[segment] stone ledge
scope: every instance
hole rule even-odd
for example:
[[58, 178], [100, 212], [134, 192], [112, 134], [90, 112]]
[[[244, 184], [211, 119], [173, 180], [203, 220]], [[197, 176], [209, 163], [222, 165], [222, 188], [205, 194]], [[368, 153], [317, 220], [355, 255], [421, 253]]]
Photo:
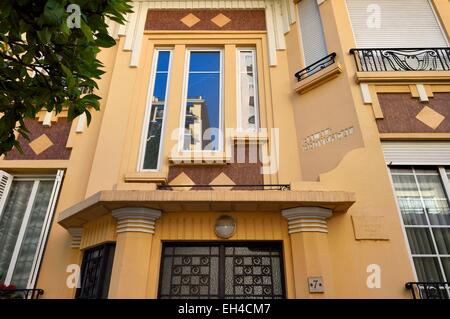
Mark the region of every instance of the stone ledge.
[[335, 213], [345, 213], [356, 200], [355, 193], [340, 191], [224, 191], [219, 192], [210, 190], [190, 192], [182, 191], [165, 191], [161, 190], [151, 191], [128, 191], [113, 190], [99, 192], [79, 203], [63, 211], [59, 215], [58, 221], [64, 228], [75, 227], [80, 227], [87, 222], [110, 213], [115, 209], [126, 207], [140, 207], [154, 209], [169, 212], [179, 211], [190, 212], [226, 211], [235, 212], [272, 212], [290, 208], [310, 206], [319, 207], [330, 209]]
[[303, 94], [339, 76], [342, 72], [342, 68], [339, 63], [335, 62], [335, 63], [314, 74], [307, 78], [297, 83], [294, 88], [295, 92], [299, 94]]

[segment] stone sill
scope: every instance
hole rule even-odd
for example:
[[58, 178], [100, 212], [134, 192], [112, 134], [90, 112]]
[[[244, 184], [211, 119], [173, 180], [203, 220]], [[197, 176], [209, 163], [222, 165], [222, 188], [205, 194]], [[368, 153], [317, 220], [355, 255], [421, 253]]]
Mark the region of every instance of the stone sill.
[[268, 138], [267, 134], [263, 134], [255, 132], [238, 132], [234, 134], [236, 135], [232, 136], [232, 138], [235, 143], [242, 144], [246, 143], [249, 144], [263, 144], [268, 142]]
[[424, 82], [437, 82], [450, 81], [450, 71], [394, 71], [392, 72], [356, 72], [355, 80], [358, 84], [362, 82], [366, 83], [375, 82], [380, 82], [384, 83], [389, 82], [399, 83]]
[[335, 63], [299, 82], [295, 85], [294, 90], [299, 94], [303, 94], [339, 76], [342, 72], [342, 68], [339, 63]]
[[155, 183], [160, 183], [162, 184], [167, 183], [167, 178], [166, 174], [162, 174], [161, 172], [149, 172], [141, 171], [143, 172], [138, 172], [126, 173], [124, 177], [124, 181], [128, 183], [148, 183], [146, 182]]
[[170, 156], [169, 161], [170, 165], [225, 165], [231, 162], [231, 157], [226, 155], [225, 153], [219, 153], [215, 154], [198, 152], [194, 152], [190, 153], [182, 153], [177, 156]]

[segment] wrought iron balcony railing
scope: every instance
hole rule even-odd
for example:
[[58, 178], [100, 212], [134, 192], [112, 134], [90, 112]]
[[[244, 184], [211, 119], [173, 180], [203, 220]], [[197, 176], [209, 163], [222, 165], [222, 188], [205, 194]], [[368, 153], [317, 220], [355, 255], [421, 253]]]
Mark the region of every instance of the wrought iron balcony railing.
[[450, 299], [450, 282], [409, 282], [405, 286], [409, 291], [410, 289], [413, 299]]
[[392, 48], [388, 49], [351, 49], [349, 53], [353, 54], [358, 71], [363, 72], [376, 72], [399, 71], [450, 71], [450, 48]]
[[311, 76], [325, 68], [335, 63], [336, 53], [331, 53], [331, 54], [316, 62], [302, 70], [298, 71], [300, 72], [295, 73], [295, 76], [299, 82]]
[[214, 188], [232, 188], [232, 190], [275, 190], [286, 191], [291, 189], [289, 184], [276, 184], [254, 185], [174, 185], [165, 184], [161, 185], [157, 185], [159, 190], [174, 190], [182, 188], [190, 188], [193, 190], [210, 190]]
[[0, 289], [0, 299], [39, 299], [40, 296], [45, 292], [41, 289], [10, 289], [6, 288], [8, 289]]

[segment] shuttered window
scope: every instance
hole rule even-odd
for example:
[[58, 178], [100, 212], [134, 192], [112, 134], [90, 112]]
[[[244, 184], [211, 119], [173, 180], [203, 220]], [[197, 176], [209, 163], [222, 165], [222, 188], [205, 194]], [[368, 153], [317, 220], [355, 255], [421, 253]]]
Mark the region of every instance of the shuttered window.
[[25, 177], [17, 176], [12, 176], [0, 170], [0, 283], [7, 285], [14, 285], [18, 288], [34, 288], [44, 248], [63, 175], [63, 171], [59, 170], [56, 176]]
[[298, 5], [301, 34], [305, 64], [305, 66], [309, 66], [327, 56], [327, 49], [325, 41], [323, 28], [318, 3], [317, 5], [317, 0], [301, 0]]
[[371, 0], [346, 0], [349, 14], [358, 48], [423, 48], [446, 47], [448, 44], [432, 5], [429, 0], [379, 0], [375, 1]]
[[395, 142], [383, 142], [382, 145], [386, 162], [395, 165], [450, 165], [450, 142], [403, 142], [397, 141]]

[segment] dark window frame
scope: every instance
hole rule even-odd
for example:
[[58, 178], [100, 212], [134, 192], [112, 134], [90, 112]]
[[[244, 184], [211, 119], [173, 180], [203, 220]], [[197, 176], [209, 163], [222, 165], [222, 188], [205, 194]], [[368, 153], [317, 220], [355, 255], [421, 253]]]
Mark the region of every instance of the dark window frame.
[[[116, 244], [114, 243], [106, 243], [86, 250], [84, 251], [82, 264], [80, 272], [80, 288], [77, 288], [75, 299], [104, 299], [108, 298], [109, 288]], [[95, 282], [92, 287], [90, 292], [86, 291], [85, 281], [93, 277], [91, 276], [86, 276], [86, 272], [90, 269], [88, 267], [90, 262], [97, 263], [94, 268], [94, 272], [99, 274], [97, 278], [95, 278]], [[90, 257], [96, 252], [102, 255], [99, 257]]]

